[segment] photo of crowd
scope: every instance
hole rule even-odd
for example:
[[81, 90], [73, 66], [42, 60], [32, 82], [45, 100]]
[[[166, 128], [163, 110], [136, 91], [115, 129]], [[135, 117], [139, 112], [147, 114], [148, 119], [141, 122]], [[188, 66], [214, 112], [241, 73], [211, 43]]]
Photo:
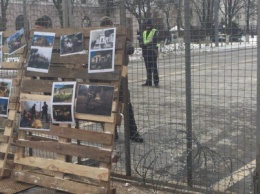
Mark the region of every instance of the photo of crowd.
[[78, 88], [77, 98], [76, 105], [76, 111], [77, 113], [88, 114], [100, 115], [107, 116], [111, 116], [113, 99], [114, 93], [114, 87], [110, 86], [102, 86], [92, 85], [80, 84]]
[[23, 43], [22, 44], [22, 39], [24, 35], [24, 30], [23, 28], [21, 29], [7, 38], [8, 52], [9, 54], [13, 54], [14, 53], [18, 50], [22, 48], [27, 44]]
[[50, 128], [50, 116], [51, 116], [49, 108], [50, 106], [50, 102], [42, 101], [21, 101], [21, 114], [20, 125], [20, 129], [30, 129], [45, 130], [49, 130]]
[[8, 79], [0, 79], [0, 97], [4, 97], [9, 98], [11, 90], [11, 88], [12, 80]]
[[41, 47], [53, 47], [54, 39], [56, 37], [52, 36], [45, 35], [39, 34], [34, 34], [34, 36], [32, 40], [32, 46]]
[[74, 34], [62, 36], [60, 38], [60, 56], [72, 55], [73, 54], [82, 53], [83, 51], [83, 33], [76, 33]]
[[90, 49], [93, 50], [109, 49], [113, 49], [114, 48], [115, 40], [115, 28], [110, 28], [112, 29], [107, 29], [95, 30], [91, 31], [90, 38]]

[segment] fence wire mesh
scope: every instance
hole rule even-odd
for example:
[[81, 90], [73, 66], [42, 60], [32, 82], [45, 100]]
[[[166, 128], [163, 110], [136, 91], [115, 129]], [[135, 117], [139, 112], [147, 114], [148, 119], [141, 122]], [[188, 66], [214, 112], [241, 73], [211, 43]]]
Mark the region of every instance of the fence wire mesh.
[[[64, 1], [55, 0], [51, 1], [21, 1], [3, 1], [8, 5], [5, 10], [1, 3], [1, 30], [17, 30], [23, 27], [33, 28], [35, 20], [40, 17], [46, 18], [49, 28], [62, 28], [66, 19], [70, 27], [77, 28], [92, 26], [99, 26], [101, 18], [106, 15], [112, 18], [115, 26], [124, 25], [129, 29], [132, 37], [131, 42], [135, 48], [134, 54], [129, 55], [128, 76], [128, 84], [131, 104], [129, 114], [130, 141], [126, 140], [124, 122], [117, 128], [118, 136], [116, 143], [116, 149], [120, 156], [118, 163], [113, 166], [114, 176], [127, 175], [146, 184], [150, 183], [155, 191], [165, 186], [175, 189], [184, 193], [190, 190], [206, 193], [220, 192], [247, 193], [253, 193], [254, 189], [253, 179], [256, 165], [256, 147], [257, 51], [257, 27], [256, 0], [245, 1], [241, 0], [236, 4], [226, 0], [204, 1], [195, 1], [143, 0], [135, 1], [125, 0], [83, 1], [75, 0], [66, 2], [69, 11], [64, 14]], [[157, 82], [147, 82], [147, 73], [140, 43], [145, 29], [144, 21], [151, 18], [153, 27], [158, 30], [159, 55], [157, 60], [159, 75], [159, 87], [154, 86]], [[81, 122], [79, 126], [83, 129], [102, 130], [100, 124]], [[0, 78], [15, 77], [15, 71], [0, 70]], [[33, 154], [49, 158], [49, 153], [34, 150]], [[3, 60], [17, 60], [16, 56], [10, 56], [4, 55]], [[140, 137], [136, 138], [132, 136], [136, 128]], [[184, 34], [190, 34], [190, 41], [186, 38]], [[190, 21], [188, 29], [185, 21]], [[154, 56], [147, 56], [149, 61]], [[184, 48], [190, 46], [189, 52]], [[145, 82], [149, 86], [142, 86]], [[192, 75], [186, 73], [190, 71]], [[193, 187], [184, 187], [188, 185]]]

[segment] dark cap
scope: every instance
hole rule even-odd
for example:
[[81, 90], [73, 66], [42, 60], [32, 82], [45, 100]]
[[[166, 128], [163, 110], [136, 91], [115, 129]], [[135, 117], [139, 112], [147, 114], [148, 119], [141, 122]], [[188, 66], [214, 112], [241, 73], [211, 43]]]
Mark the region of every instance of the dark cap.
[[153, 24], [152, 20], [151, 19], [147, 19], [145, 22], [145, 25], [148, 26], [152, 26]]
[[100, 26], [113, 26], [113, 22], [111, 18], [107, 16], [103, 16], [105, 17], [102, 17], [100, 22]]

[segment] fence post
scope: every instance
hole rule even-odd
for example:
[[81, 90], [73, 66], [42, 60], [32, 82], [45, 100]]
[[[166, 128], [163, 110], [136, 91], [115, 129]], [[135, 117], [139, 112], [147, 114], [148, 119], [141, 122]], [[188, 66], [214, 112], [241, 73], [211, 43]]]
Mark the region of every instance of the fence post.
[[185, 18], [184, 33], [185, 53], [185, 67], [186, 97], [186, 122], [187, 142], [187, 180], [188, 186], [192, 187], [193, 183], [193, 179], [192, 176], [193, 172], [192, 165], [193, 161], [192, 160], [192, 112], [191, 91], [191, 58], [190, 43], [191, 39], [190, 36], [190, 1], [184, 1], [184, 14], [185, 12], [184, 20]]
[[214, 20], [215, 30], [214, 35], [215, 33], [215, 39], [214, 37], [215, 41], [215, 46], [218, 47], [219, 45], [219, 23], [218, 25], [219, 21], [218, 19], [219, 15], [218, 13], [219, 11], [219, 2], [220, 1], [216, 0], [214, 2], [214, 17], [215, 15]]
[[[257, 116], [256, 121], [257, 119], [256, 126], [256, 166], [256, 171], [254, 181], [254, 192], [255, 194], [260, 193], [260, 186], [259, 182], [260, 178], [260, 38], [259, 40], [260, 34], [260, 27], [259, 29], [260, 23], [260, 15], [258, 14], [257, 19], [257, 27], [258, 25], [257, 32], [258, 37], [257, 40]], [[257, 4], [258, 13], [259, 13], [260, 13], [260, 5], [259, 0]]]
[[[123, 86], [124, 104], [125, 105], [124, 112], [124, 133], [125, 143], [124, 141], [125, 147], [125, 164], [126, 176], [131, 176], [131, 158], [130, 139], [130, 130], [129, 111], [129, 107], [130, 97], [128, 87], [128, 77], [126, 76], [122, 81]], [[126, 15], [125, 0], [121, 0], [120, 3], [120, 25], [126, 27]], [[125, 57], [128, 57], [126, 54]]]

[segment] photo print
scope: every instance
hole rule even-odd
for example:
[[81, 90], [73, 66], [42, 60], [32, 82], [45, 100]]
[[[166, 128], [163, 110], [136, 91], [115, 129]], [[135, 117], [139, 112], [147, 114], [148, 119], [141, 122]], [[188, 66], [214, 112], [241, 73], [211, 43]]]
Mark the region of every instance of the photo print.
[[83, 53], [83, 33], [76, 33], [74, 34], [61, 36], [60, 39], [60, 56], [65, 56], [70, 55]]
[[89, 73], [110, 72], [114, 71], [114, 62], [115, 52], [116, 32], [116, 28], [108, 28], [104, 29], [92, 30], [90, 34], [89, 52], [88, 71]]
[[89, 67], [89, 72], [103, 72], [114, 71], [114, 59], [113, 50], [104, 50], [102, 51], [91, 51], [89, 57], [90, 61], [89, 64], [91, 64], [87, 67]]
[[10, 79], [0, 79], [0, 97], [4, 97], [9, 98], [11, 93], [12, 80]]
[[54, 82], [53, 84], [52, 91], [52, 95], [51, 108], [52, 108], [51, 112], [52, 122], [55, 123], [65, 123], [72, 124], [75, 122], [74, 119], [74, 108], [75, 90], [76, 82]]
[[55, 33], [43, 32], [34, 32], [34, 37], [33, 35], [32, 43], [30, 51], [30, 55], [27, 68], [28, 71], [40, 72], [44, 73], [48, 73], [49, 68], [51, 61], [52, 51], [55, 37]]
[[5, 117], [7, 117], [8, 111], [8, 107], [9, 99], [8, 98], [4, 98], [0, 97], [0, 116]]
[[9, 98], [11, 93], [12, 81], [11, 79], [0, 79], [0, 116], [5, 117], [7, 117], [8, 112], [8, 108]]
[[76, 112], [79, 113], [86, 114], [90, 114], [106, 116], [111, 116], [112, 108], [114, 93], [114, 87], [110, 86], [102, 86], [94, 85], [80, 84], [78, 87], [77, 95], [76, 108]]
[[72, 105], [54, 105], [54, 103], [52, 107], [53, 123], [74, 123], [73, 109]]
[[24, 30], [23, 28], [13, 34], [9, 37], [7, 39], [8, 51], [9, 55], [14, 53], [25, 46], [27, 45], [24, 43], [22, 43], [22, 39], [24, 35]]
[[24, 129], [43, 130], [50, 130], [51, 113], [50, 106], [51, 105], [49, 101], [37, 101], [29, 100], [27, 101], [21, 101], [21, 114], [20, 125], [20, 129]]

